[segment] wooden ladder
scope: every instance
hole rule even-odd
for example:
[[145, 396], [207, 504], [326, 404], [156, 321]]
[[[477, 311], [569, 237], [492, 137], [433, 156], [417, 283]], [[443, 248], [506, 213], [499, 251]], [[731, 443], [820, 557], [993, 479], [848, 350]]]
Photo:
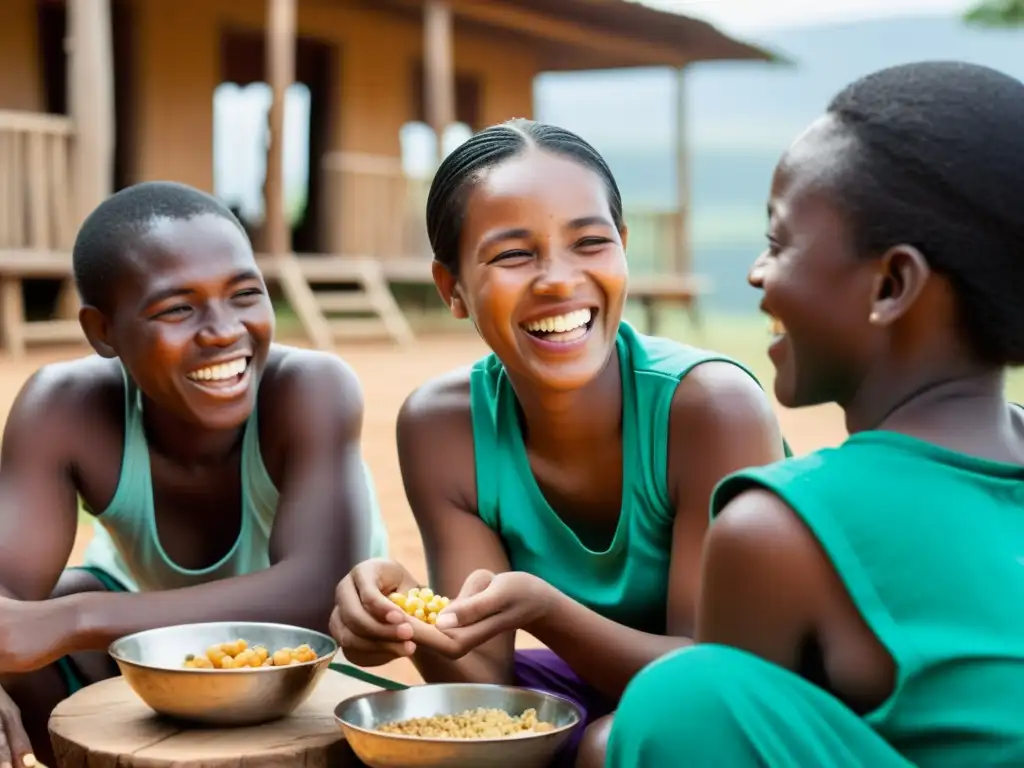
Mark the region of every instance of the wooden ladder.
[[[277, 280], [314, 346], [321, 349], [332, 349], [338, 341], [386, 336], [403, 345], [414, 342], [414, 335], [406, 317], [394, 297], [383, 269], [377, 259], [364, 257], [320, 256], [288, 256], [279, 257], [261, 256], [258, 260], [264, 276], [269, 280]], [[356, 291], [342, 291], [316, 288], [330, 283], [355, 283]], [[357, 314], [371, 317], [351, 317]]]

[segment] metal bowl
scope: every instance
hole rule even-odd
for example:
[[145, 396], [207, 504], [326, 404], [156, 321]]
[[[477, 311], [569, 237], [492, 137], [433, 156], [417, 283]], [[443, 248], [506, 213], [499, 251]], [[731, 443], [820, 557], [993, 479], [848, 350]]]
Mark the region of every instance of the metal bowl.
[[[581, 722], [584, 714], [575, 703], [566, 698], [525, 688], [478, 684], [440, 684], [415, 686], [404, 690], [375, 692], [352, 697], [341, 702], [335, 709], [335, 717], [357, 757], [370, 768], [431, 768], [445, 766], [464, 768], [506, 768], [513, 765], [517, 768], [545, 768]], [[554, 724], [555, 728], [550, 731], [504, 738], [479, 739], [425, 738], [384, 733], [375, 729], [383, 724], [417, 717], [455, 714], [480, 707], [502, 709], [514, 716], [522, 714], [526, 709], [535, 708], [539, 720]]]
[[[196, 723], [219, 726], [256, 725], [286, 716], [307, 698], [338, 651], [336, 642], [325, 634], [293, 626], [253, 622], [217, 622], [173, 626], [146, 631], [124, 637], [111, 644], [108, 650], [128, 684], [145, 703], [159, 714]], [[237, 669], [187, 669], [182, 666], [186, 655], [203, 653], [208, 646], [243, 639], [250, 645], [262, 645], [272, 653], [277, 649], [308, 644], [318, 657], [314, 661], [286, 666]]]

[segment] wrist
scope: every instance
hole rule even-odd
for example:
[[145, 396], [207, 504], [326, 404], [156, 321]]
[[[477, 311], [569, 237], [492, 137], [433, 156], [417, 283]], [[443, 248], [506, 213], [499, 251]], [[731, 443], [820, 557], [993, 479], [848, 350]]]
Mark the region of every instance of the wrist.
[[531, 609], [522, 629], [535, 636], [538, 630], [542, 629], [549, 621], [554, 612], [554, 608], [560, 593], [546, 581], [532, 574], [523, 573], [522, 577], [526, 583], [526, 587], [529, 598], [528, 603]]
[[61, 622], [66, 628], [65, 642], [66, 653], [70, 653], [91, 650], [104, 650], [109, 641], [98, 632], [97, 608], [102, 608], [101, 603], [98, 607], [96, 597], [103, 597], [103, 593], [90, 593], [86, 592], [71, 595], [52, 601], [56, 604], [60, 604], [59, 610], [63, 613]]

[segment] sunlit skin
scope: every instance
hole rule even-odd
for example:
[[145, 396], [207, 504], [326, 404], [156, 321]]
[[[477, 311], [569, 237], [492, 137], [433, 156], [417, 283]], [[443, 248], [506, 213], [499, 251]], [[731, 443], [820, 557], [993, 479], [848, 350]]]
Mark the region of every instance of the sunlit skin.
[[[408, 398], [398, 418], [398, 447], [405, 489], [422, 535], [433, 591], [453, 598], [487, 591], [496, 596], [489, 618], [455, 628], [436, 627], [408, 617], [381, 593], [419, 586], [399, 563], [378, 562], [358, 567], [339, 585], [332, 630], [350, 659], [365, 666], [382, 664], [398, 656], [411, 657], [425, 680], [514, 684], [513, 655], [516, 629], [528, 631], [567, 663], [583, 679], [614, 702], [637, 671], [670, 650], [688, 644], [693, 627], [701, 545], [707, 526], [710, 489], [729, 471], [782, 458], [782, 440], [768, 400], [753, 379], [731, 364], [711, 362], [696, 367], [679, 385], [672, 400], [668, 444], [668, 491], [674, 516], [666, 636], [645, 633], [617, 623], [581, 605], [530, 574], [513, 572], [501, 538], [478, 515], [469, 371], [453, 371], [423, 385]], [[530, 468], [547, 501], [567, 525], [610, 543], [623, 509], [622, 385], [615, 345], [627, 290], [626, 230], [617, 231], [610, 214], [607, 189], [600, 175], [577, 162], [542, 150], [531, 149], [486, 171], [468, 193], [461, 237], [458, 277], [435, 260], [433, 273], [441, 296], [456, 318], [468, 318], [504, 365], [523, 413], [523, 431]], [[577, 309], [592, 310], [587, 333], [560, 346], [535, 339], [523, 326], [528, 321]], [[597, 721], [587, 732], [603, 741], [608, 722]]]
[[[185, 220], [155, 219], [110, 290], [110, 308], [82, 307], [81, 324], [97, 355], [44, 367], [22, 389], [7, 421], [0, 464], [0, 712], [11, 748], [26, 753], [28, 741], [9, 724], [18, 722], [12, 698], [39, 760], [53, 765], [45, 723], [53, 707], [68, 691], [53, 662], [70, 654], [87, 682], [117, 673], [104, 649], [117, 637], [158, 626], [216, 620], [271, 621], [326, 630], [334, 585], [353, 565], [369, 557], [369, 507], [359, 450], [363, 408], [361, 388], [352, 370], [334, 355], [272, 344], [274, 312], [248, 242], [234, 224], [214, 214]], [[102, 583], [86, 571], [64, 571], [78, 528], [78, 497], [96, 514], [109, 508], [121, 479], [125, 434], [125, 401], [122, 364], [142, 391], [157, 537], [168, 558], [183, 569], [200, 570], [220, 561], [238, 540], [242, 517], [242, 435], [259, 397], [259, 447], [265, 467], [280, 495], [269, 544], [270, 567], [247, 575], [171, 590], [122, 594], [105, 592]], [[242, 369], [225, 381], [195, 380], [197, 370], [231, 360]]]

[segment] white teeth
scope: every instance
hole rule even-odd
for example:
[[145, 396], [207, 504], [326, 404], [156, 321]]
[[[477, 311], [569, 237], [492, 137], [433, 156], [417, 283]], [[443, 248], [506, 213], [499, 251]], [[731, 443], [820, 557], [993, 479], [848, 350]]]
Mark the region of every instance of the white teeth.
[[785, 328], [782, 322], [776, 318], [770, 316], [770, 330], [773, 335], [780, 336], [785, 334]]
[[561, 315], [547, 317], [524, 324], [524, 328], [529, 332], [564, 333], [588, 325], [593, 315], [589, 308], [575, 311]]
[[217, 381], [228, 380], [238, 376], [244, 373], [248, 364], [248, 358], [240, 358], [229, 362], [200, 369], [187, 374], [187, 378], [196, 381]]

